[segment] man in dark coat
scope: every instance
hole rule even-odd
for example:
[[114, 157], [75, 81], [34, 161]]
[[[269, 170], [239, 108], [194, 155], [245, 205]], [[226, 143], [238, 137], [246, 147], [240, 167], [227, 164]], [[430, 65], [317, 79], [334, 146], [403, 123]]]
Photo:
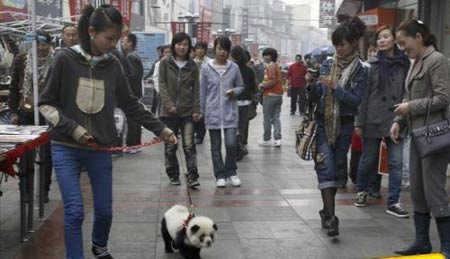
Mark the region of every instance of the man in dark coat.
[[[137, 45], [137, 39], [136, 34], [130, 33], [123, 39], [122, 44], [122, 48], [125, 59], [125, 63], [126, 67], [125, 72], [129, 82], [132, 91], [134, 96], [138, 98], [142, 98], [142, 90], [143, 66], [142, 62], [140, 58], [135, 50]], [[133, 146], [141, 144], [141, 125], [131, 120], [127, 120], [128, 128], [127, 134], [126, 141], [127, 146]], [[133, 154], [141, 152], [139, 149], [133, 149], [128, 152]]]

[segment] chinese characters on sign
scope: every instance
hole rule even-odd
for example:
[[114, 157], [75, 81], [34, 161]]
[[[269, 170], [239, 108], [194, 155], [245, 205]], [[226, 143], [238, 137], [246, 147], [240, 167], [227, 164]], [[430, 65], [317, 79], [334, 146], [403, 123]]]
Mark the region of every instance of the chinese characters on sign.
[[197, 41], [202, 41], [208, 43], [209, 41], [209, 37], [211, 29], [211, 22], [200, 22], [198, 23], [197, 24], [197, 28], [196, 35]]
[[130, 27], [131, 9], [131, 2], [133, 1], [123, 0], [112, 0], [111, 3], [111, 5], [115, 7], [122, 15], [122, 19], [125, 26], [123, 33], [127, 33], [128, 32]]
[[333, 0], [320, 0], [319, 22], [319, 27], [322, 28], [333, 28], [335, 24], [335, 1]]

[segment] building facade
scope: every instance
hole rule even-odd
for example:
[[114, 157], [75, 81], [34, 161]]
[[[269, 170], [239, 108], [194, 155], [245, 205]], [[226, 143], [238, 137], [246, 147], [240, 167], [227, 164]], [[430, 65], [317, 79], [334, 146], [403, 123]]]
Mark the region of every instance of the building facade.
[[[431, 1], [423, 0], [395, 0], [375, 1], [363, 0], [365, 1], [353, 0], [339, 0], [337, 15], [340, 14], [358, 15], [362, 14], [367, 15], [372, 15], [376, 17], [378, 22], [377, 24], [371, 26], [372, 28], [384, 24], [390, 24], [397, 25], [402, 21], [409, 18], [418, 19], [422, 20], [430, 29], [431, 32], [436, 36], [438, 49], [450, 59], [450, 16], [448, 15], [450, 12], [450, 0], [435, 0]], [[355, 6], [355, 8], [350, 7]]]

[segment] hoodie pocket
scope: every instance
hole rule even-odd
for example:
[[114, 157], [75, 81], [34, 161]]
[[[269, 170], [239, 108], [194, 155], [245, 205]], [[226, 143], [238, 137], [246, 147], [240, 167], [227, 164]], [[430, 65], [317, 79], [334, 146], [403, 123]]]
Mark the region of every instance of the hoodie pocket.
[[99, 112], [103, 109], [105, 101], [105, 86], [103, 80], [99, 80], [84, 78], [79, 78], [79, 81], [77, 91], [76, 102], [79, 109], [83, 112], [87, 114], [95, 114]]

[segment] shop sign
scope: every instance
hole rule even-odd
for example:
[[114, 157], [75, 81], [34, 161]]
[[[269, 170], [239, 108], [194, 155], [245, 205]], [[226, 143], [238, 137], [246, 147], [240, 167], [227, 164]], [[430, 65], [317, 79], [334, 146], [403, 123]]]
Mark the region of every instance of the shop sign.
[[376, 15], [360, 15], [359, 18], [368, 26], [374, 26], [378, 25], [378, 16]]
[[320, 0], [319, 21], [319, 27], [322, 28], [334, 28], [335, 24], [335, 1], [333, 0]]

